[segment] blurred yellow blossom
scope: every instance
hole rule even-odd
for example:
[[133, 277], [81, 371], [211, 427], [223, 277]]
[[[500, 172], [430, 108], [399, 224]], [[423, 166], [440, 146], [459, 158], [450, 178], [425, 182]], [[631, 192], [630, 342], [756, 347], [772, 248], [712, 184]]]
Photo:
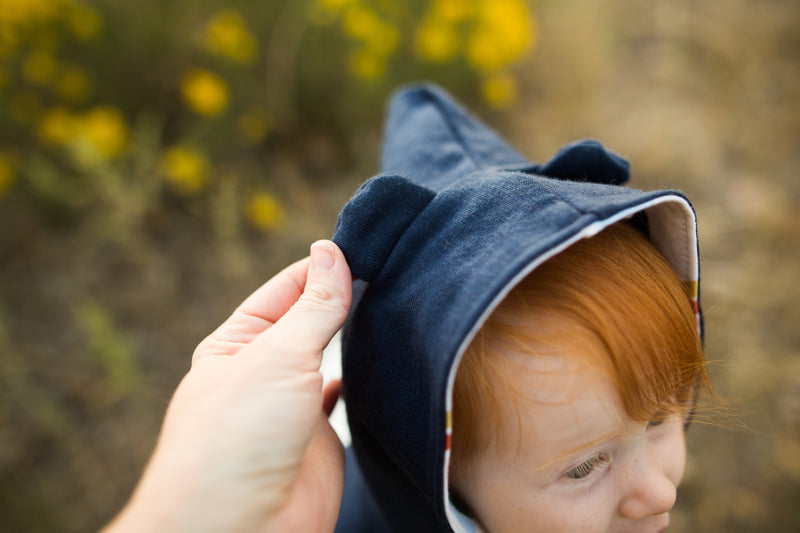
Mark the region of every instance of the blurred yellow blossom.
[[160, 169], [166, 180], [176, 192], [183, 194], [193, 194], [202, 189], [206, 182], [209, 170], [209, 163], [201, 152], [189, 146], [176, 146], [167, 150], [161, 158]]
[[86, 142], [100, 158], [113, 158], [123, 153], [127, 145], [128, 133], [127, 125], [123, 115], [117, 108], [110, 106], [99, 106], [81, 114], [75, 113], [63, 107], [58, 107], [48, 110], [39, 123], [38, 132], [39, 137], [44, 144], [49, 145], [63, 146], [78, 141]]
[[251, 63], [254, 57], [256, 48], [256, 41], [240, 13], [233, 9], [226, 9], [215, 14], [209, 21], [206, 27], [205, 42], [206, 49], [213, 54], [227, 57], [242, 63]]
[[535, 41], [535, 28], [532, 17], [523, 0], [480, 0], [476, 24], [469, 37], [466, 53], [470, 66], [481, 71], [491, 71], [502, 67], [518, 59]]
[[81, 103], [88, 97], [91, 91], [91, 82], [89, 78], [81, 67], [76, 65], [68, 65], [62, 67], [56, 76], [54, 87], [56, 94], [63, 100], [69, 103]]
[[28, 82], [35, 85], [44, 85], [49, 83], [53, 78], [56, 72], [56, 63], [55, 59], [50, 52], [43, 50], [31, 50], [23, 59], [21, 67], [22, 77]]
[[462, 30], [461, 26], [464, 21], [475, 16], [475, 0], [433, 0], [429, 5], [421, 24], [417, 27], [414, 37], [415, 53], [424, 60], [441, 63], [449, 61], [457, 55], [462, 44], [462, 40], [460, 34]]
[[357, 4], [352, 4], [345, 10], [343, 18], [343, 27], [347, 35], [352, 38], [360, 40], [367, 40], [373, 35], [381, 30], [383, 25], [381, 20], [374, 11], [365, 6]]
[[78, 123], [79, 135], [89, 143], [99, 155], [105, 158], [111, 158], [122, 154], [127, 146], [128, 130], [123, 114], [116, 108], [111, 106], [100, 106], [92, 109], [81, 118]]
[[498, 108], [503, 108], [507, 107], [517, 99], [519, 90], [517, 81], [511, 74], [499, 74], [490, 77], [484, 80], [481, 88], [482, 94], [487, 103], [493, 107]]
[[245, 211], [246, 216], [250, 223], [257, 228], [267, 231], [279, 228], [285, 223], [286, 213], [277, 198], [266, 192], [260, 192], [255, 194], [248, 200]]
[[271, 121], [269, 111], [265, 108], [261, 106], [254, 106], [249, 108], [239, 117], [238, 124], [239, 131], [243, 139], [250, 144], [255, 144], [260, 142], [266, 137], [270, 130], [270, 125]]
[[66, 144], [76, 136], [78, 131], [78, 119], [72, 112], [65, 108], [61, 107], [57, 107], [47, 111], [40, 122], [38, 128], [38, 134], [41, 141], [48, 145], [62, 145]]
[[431, 4], [431, 12], [433, 16], [451, 22], [457, 22], [463, 20], [469, 16], [473, 9], [474, 0], [434, 0]]
[[63, 6], [67, 4], [69, 0], [0, 0], [0, 19], [4, 24], [16, 26], [29, 24], [48, 19], [56, 15]]
[[384, 57], [365, 48], [361, 48], [350, 53], [350, 67], [354, 74], [363, 80], [368, 81], [376, 80], [384, 74], [386, 65]]
[[95, 9], [90, 6], [83, 3], [73, 2], [66, 14], [66, 21], [68, 26], [75, 37], [83, 41], [88, 41], [97, 36], [102, 28], [102, 19]]
[[346, 34], [352, 39], [360, 43], [374, 55], [384, 56], [384, 59], [396, 49], [400, 37], [399, 30], [390, 23], [385, 21], [374, 11], [368, 8], [354, 4], [345, 10], [342, 22]]
[[0, 197], [4, 196], [6, 192], [10, 189], [15, 179], [16, 172], [14, 159], [10, 155], [0, 152]]
[[384, 75], [388, 61], [388, 57], [397, 47], [400, 36], [399, 30], [391, 24], [385, 21], [372, 8], [353, 2], [344, 9], [342, 20], [342, 26], [346, 35], [358, 43], [357, 48], [350, 53], [350, 69], [358, 77], [364, 80], [374, 80]]
[[415, 34], [415, 48], [417, 55], [426, 60], [436, 62], [445, 62], [453, 58], [458, 52], [460, 41], [457, 33], [454, 27], [447, 23], [425, 22], [417, 30]]
[[193, 69], [184, 76], [181, 88], [184, 99], [187, 105], [198, 114], [210, 116], [217, 115], [224, 111], [228, 104], [229, 92], [225, 81], [217, 74], [201, 69]]
[[387, 56], [393, 52], [397, 47], [400, 40], [400, 31], [395, 27], [388, 23], [382, 23], [378, 31], [371, 35], [366, 44], [377, 53]]

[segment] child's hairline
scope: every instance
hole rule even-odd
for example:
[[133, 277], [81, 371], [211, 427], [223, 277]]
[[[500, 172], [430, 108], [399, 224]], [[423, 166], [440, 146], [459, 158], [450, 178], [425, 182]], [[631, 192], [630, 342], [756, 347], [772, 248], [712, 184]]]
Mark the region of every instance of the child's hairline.
[[[488, 319], [505, 299], [527, 276], [544, 263], [582, 240], [590, 238], [616, 223], [630, 218], [639, 213], [644, 213], [649, 217], [657, 211], [652, 208], [667, 204], [678, 204], [691, 219], [696, 229], [696, 217], [693, 209], [687, 199], [678, 193], [670, 191], [670, 194], [654, 198], [646, 202], [621, 211], [607, 218], [593, 222], [558, 245], [548, 250], [529, 263], [505, 284], [483, 311], [459, 345], [451, 365], [446, 384], [445, 404], [446, 412], [452, 412], [452, 394], [458, 367], [469, 347]], [[667, 257], [668, 261], [680, 278], [687, 283], [697, 283], [699, 276], [699, 270], [696, 257], [693, 265], [678, 269], [675, 261]], [[685, 236], [692, 235], [694, 239], [684, 240], [685, 250], [683, 255], [691, 254], [690, 248], [696, 254], [697, 246], [696, 231], [690, 232], [683, 231]], [[655, 242], [652, 233], [649, 238], [658, 251], [666, 256], [662, 250], [662, 246]], [[650, 221], [651, 228], [657, 225]], [[685, 227], [687, 217], [683, 217]]]

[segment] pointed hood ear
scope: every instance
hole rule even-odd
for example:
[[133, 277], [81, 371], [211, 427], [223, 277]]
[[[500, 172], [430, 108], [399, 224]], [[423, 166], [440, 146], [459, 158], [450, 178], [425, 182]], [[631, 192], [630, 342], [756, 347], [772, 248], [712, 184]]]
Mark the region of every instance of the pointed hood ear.
[[494, 132], [470, 114], [445, 93], [433, 85], [419, 85], [402, 89], [395, 93], [389, 105], [382, 155], [382, 171], [406, 175], [436, 191], [441, 190], [460, 178], [475, 171], [495, 167], [515, 167], [530, 165], [529, 161], [513, 149]]
[[370, 282], [377, 277], [398, 241], [435, 196], [434, 192], [402, 176], [386, 174], [374, 177], [363, 184], [341, 212], [334, 232], [333, 241], [342, 249], [352, 273], [356, 278]]
[[561, 179], [617, 185], [621, 185], [627, 182], [629, 178], [630, 166], [626, 159], [604, 148], [600, 142], [595, 140], [582, 140], [563, 147], [548, 163], [536, 169], [542, 175]]
[[382, 152], [382, 171], [405, 175], [437, 192], [463, 177], [479, 170], [514, 170], [565, 180], [620, 185], [628, 181], [629, 165], [627, 160], [607, 150], [596, 140], [582, 140], [563, 147], [548, 163], [541, 165], [532, 163], [521, 155], [489, 128], [463, 108], [446, 93], [434, 85], [425, 84], [404, 88], [396, 92], [390, 102]]

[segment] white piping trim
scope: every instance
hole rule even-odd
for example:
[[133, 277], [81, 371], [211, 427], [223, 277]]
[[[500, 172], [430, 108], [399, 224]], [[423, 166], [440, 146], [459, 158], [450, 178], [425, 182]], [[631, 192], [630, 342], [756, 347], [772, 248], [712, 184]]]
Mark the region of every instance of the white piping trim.
[[[537, 267], [581, 239], [592, 237], [615, 222], [628, 218], [639, 212], [663, 205], [663, 209], [654, 209], [652, 213], [648, 213], [651, 240], [656, 247], [665, 257], [684, 281], [699, 281], [699, 267], [697, 251], [696, 219], [693, 209], [685, 198], [675, 195], [665, 195], [619, 212], [606, 219], [593, 222], [571, 238], [541, 255], [516, 274], [503, 288], [484, 311], [460, 345], [449, 372], [446, 392], [445, 421], [452, 410], [452, 395], [457, 369], [466, 350], [486, 320], [512, 289]], [[449, 497], [449, 468], [451, 448], [445, 450], [443, 467], [444, 493], [444, 505], [449, 524], [455, 533], [469, 533], [457, 517], [457, 510], [453, 507]], [[670, 204], [676, 204], [683, 212], [682, 223], [683, 235], [678, 236], [670, 230], [671, 208]], [[446, 438], [452, 435], [452, 426], [446, 429]], [[684, 244], [682, 249], [676, 244], [676, 236], [678, 243]]]

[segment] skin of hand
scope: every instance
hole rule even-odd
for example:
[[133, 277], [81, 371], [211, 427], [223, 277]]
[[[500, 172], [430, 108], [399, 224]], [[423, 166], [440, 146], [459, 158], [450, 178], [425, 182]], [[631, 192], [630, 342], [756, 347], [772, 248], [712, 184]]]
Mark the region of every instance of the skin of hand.
[[343, 447], [326, 419], [339, 395], [339, 382], [333, 382], [323, 392], [323, 378], [319, 371], [322, 351], [344, 322], [350, 305], [352, 278], [343, 254], [332, 241], [318, 241], [311, 246], [310, 257], [289, 266], [247, 298], [219, 328], [201, 342], [194, 353], [191, 368], [179, 385], [169, 405], [154, 454], [129, 503], [106, 530], [115, 533], [130, 531], [250, 532], [333, 531], [343, 491], [344, 461]]

